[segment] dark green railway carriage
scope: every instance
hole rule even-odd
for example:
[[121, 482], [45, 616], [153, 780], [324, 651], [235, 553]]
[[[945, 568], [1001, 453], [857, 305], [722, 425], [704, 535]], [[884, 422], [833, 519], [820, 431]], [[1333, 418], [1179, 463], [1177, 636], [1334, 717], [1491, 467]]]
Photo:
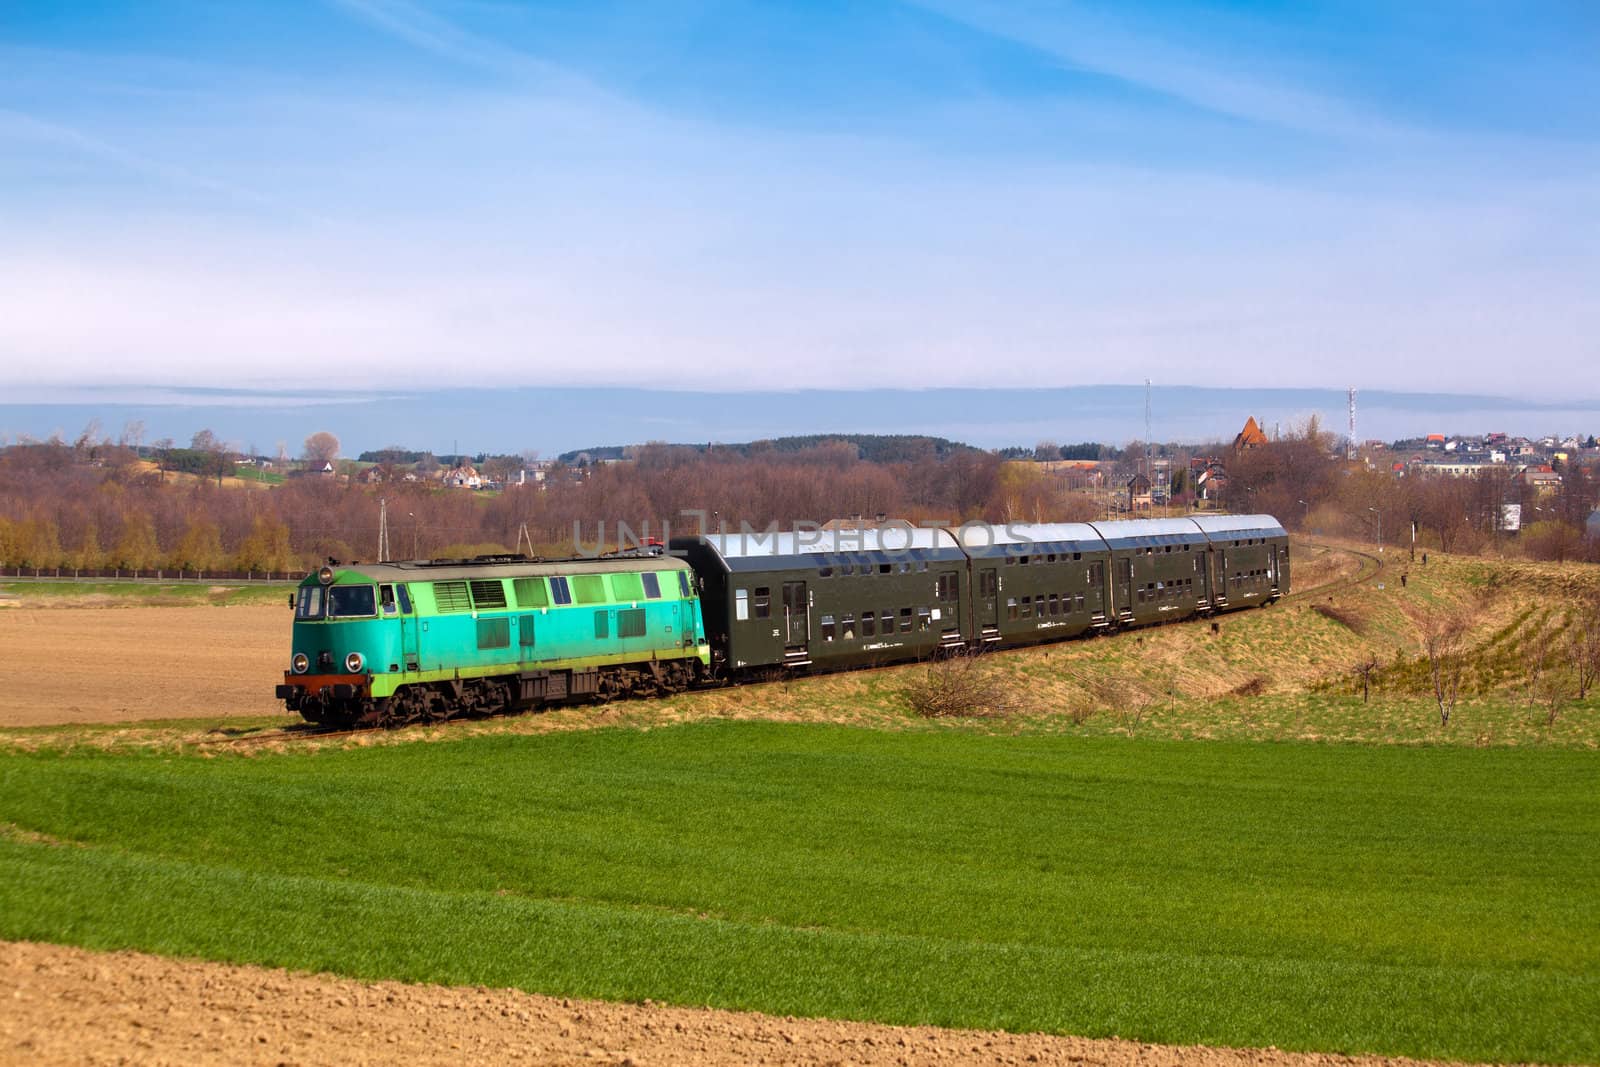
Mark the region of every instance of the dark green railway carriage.
[[692, 572], [681, 560], [664, 557], [619, 557], [607, 559], [544, 562], [527, 560], [423, 561], [326, 567], [303, 581], [296, 595], [291, 666], [276, 694], [310, 721], [389, 723], [443, 718], [460, 711], [498, 711], [514, 705], [684, 688], [710, 663]]
[[952, 531], [968, 555], [973, 590], [972, 609], [965, 629], [969, 642], [986, 647], [1031, 643], [1073, 636], [1108, 625], [1109, 604], [1107, 582], [1110, 552], [1101, 536], [1091, 524], [1012, 524], [1004, 526], [970, 523]]
[[701, 580], [705, 625], [713, 643], [713, 658], [733, 676], [777, 668], [832, 669], [921, 657], [963, 643], [963, 610], [971, 596], [966, 557], [949, 531], [899, 525], [872, 529], [723, 534], [674, 539], [671, 550], [687, 559]]
[[1110, 594], [1117, 624], [1133, 627], [1194, 616], [1207, 601], [1207, 538], [1193, 520], [1186, 518], [1113, 521], [1092, 523], [1110, 552]]
[[1288, 592], [1290, 577], [1288, 533], [1270, 514], [1239, 515], [1196, 516], [1191, 520], [1207, 537], [1211, 610], [1221, 611], [1273, 602]]

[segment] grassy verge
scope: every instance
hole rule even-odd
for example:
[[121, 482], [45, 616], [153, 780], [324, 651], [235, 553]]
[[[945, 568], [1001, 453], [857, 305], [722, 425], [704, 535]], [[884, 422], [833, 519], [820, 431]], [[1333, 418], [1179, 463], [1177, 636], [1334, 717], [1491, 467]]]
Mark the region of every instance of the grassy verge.
[[1563, 750], [1215, 744], [703, 722], [670, 729], [587, 731], [241, 757], [83, 750], [0, 752], [0, 935], [413, 979], [515, 986], [551, 993], [703, 1003], [776, 1012], [1199, 1042], [1495, 1060], [1594, 1061], [1600, 1054], [1600, 816], [1591, 755]]
[[24, 581], [0, 581], [0, 595], [44, 606], [175, 606], [261, 604], [284, 604], [296, 583], [234, 585], [196, 582], [166, 583], [135, 581], [63, 581], [28, 580]]

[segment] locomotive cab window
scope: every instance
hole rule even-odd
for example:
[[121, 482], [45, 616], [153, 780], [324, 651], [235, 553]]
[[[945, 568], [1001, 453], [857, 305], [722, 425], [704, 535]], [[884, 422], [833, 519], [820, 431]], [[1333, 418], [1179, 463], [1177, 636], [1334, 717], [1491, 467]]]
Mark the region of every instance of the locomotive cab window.
[[396, 586], [401, 613], [405, 615], [412, 615], [412, 605], [407, 585], [401, 584]]
[[660, 599], [662, 595], [659, 580], [659, 575], [654, 572], [647, 572], [642, 575], [642, 583], [646, 599]]
[[303, 587], [299, 590], [299, 598], [296, 608], [296, 619], [313, 620], [323, 618], [323, 588], [319, 586]]
[[329, 588], [328, 603], [328, 617], [370, 617], [377, 614], [375, 587], [368, 585], [358, 586], [334, 586]]
[[380, 585], [380, 594], [379, 598], [381, 610], [384, 615], [394, 615], [397, 611], [397, 605], [394, 586], [389, 584]]
[[681, 597], [688, 600], [692, 595], [688, 572], [684, 571], [678, 571], [678, 577]]

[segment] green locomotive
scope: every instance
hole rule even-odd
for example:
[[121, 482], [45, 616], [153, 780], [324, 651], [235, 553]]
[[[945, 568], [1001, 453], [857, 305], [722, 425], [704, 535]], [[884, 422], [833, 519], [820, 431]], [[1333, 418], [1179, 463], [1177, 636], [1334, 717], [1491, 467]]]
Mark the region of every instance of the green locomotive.
[[694, 576], [683, 561], [665, 556], [626, 557], [550, 562], [508, 557], [325, 566], [302, 582], [293, 599], [295, 615], [291, 664], [276, 695], [308, 721], [338, 726], [394, 726], [582, 698], [600, 699], [683, 690], [710, 667]]

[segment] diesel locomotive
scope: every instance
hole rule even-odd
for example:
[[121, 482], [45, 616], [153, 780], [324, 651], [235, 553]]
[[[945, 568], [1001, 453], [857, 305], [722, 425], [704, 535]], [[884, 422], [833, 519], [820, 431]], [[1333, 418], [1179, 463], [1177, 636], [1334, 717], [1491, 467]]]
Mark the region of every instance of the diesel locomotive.
[[333, 725], [393, 726], [570, 701], [663, 694], [697, 685], [914, 660], [957, 651], [1003, 648], [1194, 617], [1270, 603], [1288, 592], [1290, 566], [1287, 533], [1271, 515], [1241, 515], [1063, 524], [1024, 524], [721, 533], [672, 540], [668, 554], [553, 561], [510, 557], [327, 566], [306, 578], [295, 593], [292, 662], [276, 695], [308, 721]]

